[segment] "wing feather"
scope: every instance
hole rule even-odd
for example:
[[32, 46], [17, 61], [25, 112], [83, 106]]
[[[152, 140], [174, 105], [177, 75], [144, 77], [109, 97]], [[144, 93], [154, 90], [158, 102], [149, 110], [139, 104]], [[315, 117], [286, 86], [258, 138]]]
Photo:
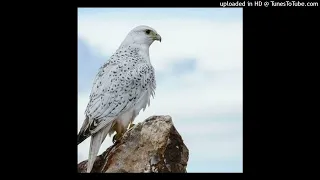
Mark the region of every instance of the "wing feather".
[[[144, 62], [136, 62], [129, 58], [121, 60], [123, 61], [116, 63], [109, 62], [100, 68], [98, 73], [94, 81], [90, 96], [90, 100], [88, 104], [85, 112], [89, 119], [89, 131], [92, 133], [96, 132], [106, 125], [114, 120], [118, 116], [125, 112], [134, 106], [138, 102], [136, 101], [141, 101], [141, 96], [145, 96], [145, 94], [150, 91], [148, 88], [152, 78], [153, 69], [151, 65]], [[136, 64], [133, 67], [132, 64]], [[141, 108], [145, 108], [145, 106]]]

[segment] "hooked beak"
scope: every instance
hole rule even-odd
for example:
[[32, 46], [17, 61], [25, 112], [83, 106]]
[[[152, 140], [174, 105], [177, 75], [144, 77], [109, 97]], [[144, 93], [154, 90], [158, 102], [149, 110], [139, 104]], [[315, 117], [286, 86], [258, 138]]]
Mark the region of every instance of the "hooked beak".
[[161, 42], [161, 36], [159, 34], [155, 34], [154, 39], [155, 40], [157, 40]]

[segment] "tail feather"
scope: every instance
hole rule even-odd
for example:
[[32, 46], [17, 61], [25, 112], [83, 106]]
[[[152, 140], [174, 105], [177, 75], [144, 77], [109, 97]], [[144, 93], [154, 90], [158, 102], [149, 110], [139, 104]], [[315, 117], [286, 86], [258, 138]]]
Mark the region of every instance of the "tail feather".
[[97, 156], [102, 143], [106, 137], [109, 132], [109, 131], [111, 128], [112, 123], [109, 123], [108, 125], [100, 130], [94, 134], [92, 135], [91, 140], [89, 152], [89, 157], [87, 163], [87, 173], [90, 173], [92, 169]]
[[87, 133], [86, 130], [88, 129], [89, 125], [89, 119], [86, 115], [86, 119], [85, 119], [81, 128], [78, 134], [77, 139], [77, 145], [78, 145], [88, 138], [90, 135], [90, 133]]
[[84, 133], [79, 133], [77, 137], [77, 145], [78, 145], [88, 138], [90, 136], [88, 135], [84, 135]]

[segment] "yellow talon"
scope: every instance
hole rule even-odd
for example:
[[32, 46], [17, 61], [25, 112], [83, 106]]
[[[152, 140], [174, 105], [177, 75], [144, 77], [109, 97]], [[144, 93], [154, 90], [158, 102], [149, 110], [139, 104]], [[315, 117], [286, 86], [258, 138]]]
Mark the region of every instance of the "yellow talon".
[[114, 143], [119, 142], [121, 139], [123, 135], [123, 133], [118, 133], [114, 135], [112, 141]]
[[131, 123], [129, 127], [129, 129], [130, 129], [136, 124]]

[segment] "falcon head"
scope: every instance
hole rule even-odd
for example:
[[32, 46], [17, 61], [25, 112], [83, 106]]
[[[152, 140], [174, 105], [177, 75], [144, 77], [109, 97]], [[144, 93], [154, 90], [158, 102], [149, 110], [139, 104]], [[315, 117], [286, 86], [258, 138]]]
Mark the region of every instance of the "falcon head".
[[136, 27], [130, 31], [123, 43], [124, 44], [144, 44], [149, 46], [156, 40], [160, 41], [161, 43], [161, 36], [152, 28], [148, 26], [142, 25], [137, 27]]

